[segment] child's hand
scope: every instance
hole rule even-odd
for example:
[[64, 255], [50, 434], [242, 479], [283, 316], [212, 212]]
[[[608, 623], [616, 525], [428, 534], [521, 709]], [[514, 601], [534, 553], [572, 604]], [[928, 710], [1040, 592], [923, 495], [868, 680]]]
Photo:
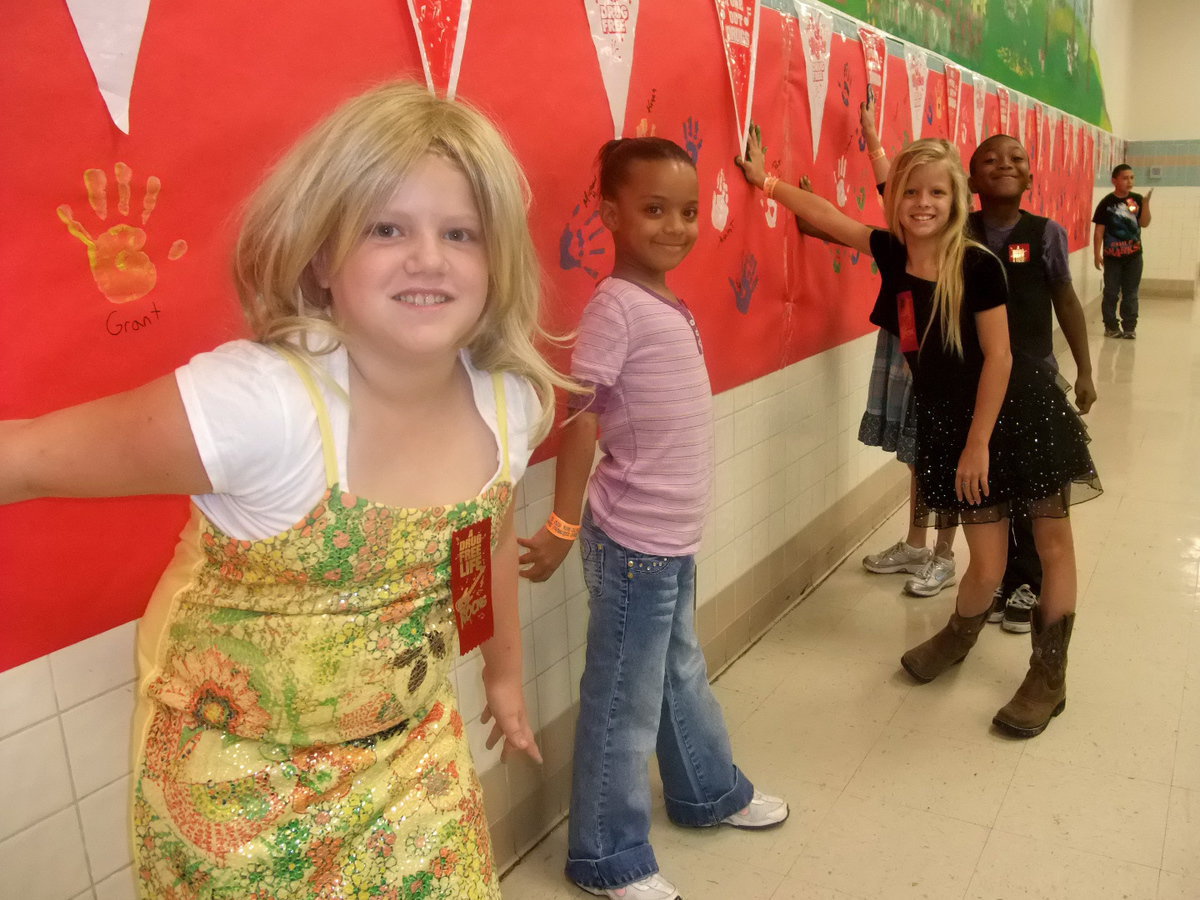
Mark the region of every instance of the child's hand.
[[864, 137], [875, 136], [876, 132], [875, 117], [876, 108], [874, 90], [872, 86], [868, 86], [868, 100], [860, 105], [860, 124]]
[[734, 161], [742, 170], [747, 181], [756, 187], [762, 188], [766, 178], [765, 159], [765, 149], [762, 144], [760, 127], [752, 123], [750, 128], [745, 155], [736, 157]]
[[956, 495], [959, 500], [978, 506], [990, 493], [988, 482], [989, 454], [987, 445], [974, 445], [969, 441], [961, 454], [956, 473]]
[[543, 582], [550, 578], [563, 562], [570, 550], [573, 542], [554, 536], [544, 527], [527, 539], [518, 538], [517, 543], [529, 551], [519, 556], [518, 561], [522, 568], [518, 571], [521, 576], [535, 582]]
[[503, 738], [505, 742], [501, 752], [501, 760], [506, 761], [512, 748], [525, 752], [536, 762], [541, 764], [543, 760], [528, 721], [525, 700], [519, 676], [492, 676], [489, 668], [484, 666], [483, 679], [487, 701], [481, 716], [481, 722], [485, 724], [494, 720], [491, 731], [484, 744], [489, 750]]
[[1080, 415], [1088, 413], [1097, 398], [1097, 393], [1091, 376], [1081, 375], [1077, 379], [1075, 385], [1075, 401]]

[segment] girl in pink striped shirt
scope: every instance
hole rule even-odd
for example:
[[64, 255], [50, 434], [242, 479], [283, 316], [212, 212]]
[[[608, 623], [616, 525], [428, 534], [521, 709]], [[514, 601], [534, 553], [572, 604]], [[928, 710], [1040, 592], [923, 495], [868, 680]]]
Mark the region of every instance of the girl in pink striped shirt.
[[[713, 468], [711, 392], [699, 332], [690, 310], [668, 287], [665, 276], [686, 257], [698, 237], [698, 181], [694, 162], [684, 149], [663, 138], [634, 138], [608, 142], [599, 153], [602, 221], [614, 237], [615, 259], [612, 276], [601, 281], [583, 313], [572, 361], [572, 375], [594, 391], [572, 403], [578, 408], [565, 427], [557, 461], [554, 510], [546, 527], [524, 541], [523, 575], [540, 582], [555, 572], [579, 536], [590, 606], [586, 667], [581, 681], [566, 873], [582, 889], [599, 896], [670, 900], [680, 895], [660, 874], [649, 840], [650, 802], [647, 763], [651, 751], [657, 752], [668, 816], [677, 824], [694, 827], [729, 825], [756, 830], [781, 823], [789, 814], [785, 801], [759, 793], [734, 763], [723, 714], [709, 688], [705, 660], [694, 630], [695, 560], [708, 507]], [[603, 455], [589, 481], [597, 440]]]

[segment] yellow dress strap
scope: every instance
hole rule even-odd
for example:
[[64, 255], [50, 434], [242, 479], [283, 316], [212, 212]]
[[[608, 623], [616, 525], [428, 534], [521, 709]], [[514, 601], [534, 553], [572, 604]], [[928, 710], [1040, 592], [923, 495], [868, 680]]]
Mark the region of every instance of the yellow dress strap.
[[[275, 349], [287, 360], [300, 377], [311, 399], [317, 416], [321, 437], [327, 487], [333, 487], [338, 481], [339, 476], [335, 443], [327, 406], [323, 396], [315, 381], [314, 374], [309, 364], [292, 351], [278, 345]], [[343, 395], [340, 385], [336, 385]]]
[[503, 372], [493, 372], [492, 377], [497, 413], [497, 428], [500, 442], [501, 460], [500, 480], [511, 481], [510, 471], [507, 417], [507, 406]]

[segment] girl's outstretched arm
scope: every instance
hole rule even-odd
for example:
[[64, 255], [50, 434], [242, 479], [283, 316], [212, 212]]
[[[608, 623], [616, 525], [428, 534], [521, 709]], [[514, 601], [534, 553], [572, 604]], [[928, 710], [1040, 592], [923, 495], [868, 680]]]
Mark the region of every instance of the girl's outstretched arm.
[[494, 632], [492, 637], [480, 646], [484, 662], [483, 679], [487, 701], [481, 719], [482, 723], [493, 721], [492, 730], [485, 743], [490, 750], [502, 737], [505, 742], [500, 758], [505, 759], [513, 748], [523, 751], [538, 763], [543, 761], [529, 722], [523, 691], [523, 655], [518, 606], [517, 553], [513, 510], [511, 505], [501, 525], [496, 549], [493, 555], [492, 582]]
[[972, 421], [956, 472], [956, 493], [958, 498], [977, 505], [991, 493], [988, 483], [989, 457], [989, 442], [1007, 390], [1012, 365], [1006, 307], [1002, 305], [974, 314], [980, 345], [984, 355], [984, 362], [978, 385]]
[[44, 497], [109, 497], [154, 494], [205, 494], [213, 490], [197, 449], [174, 374], [162, 377], [142, 387], [27, 420], [0, 422], [0, 505]]
[[[834, 240], [870, 255], [869, 237], [873, 229], [847, 216], [822, 197], [777, 179], [771, 186], [770, 194], [774, 199], [815, 228], [828, 235]], [[748, 181], [757, 187], [765, 189], [768, 176], [766, 172], [760, 132], [757, 126], [752, 125], [745, 156], [734, 159]]]
[[876, 104], [874, 87], [868, 86], [868, 100], [860, 106], [860, 124], [876, 184], [882, 184], [886, 182], [890, 171], [890, 163], [879, 138], [875, 124]]
[[[556, 463], [556, 478], [553, 511], [562, 521], [572, 525], [580, 524], [587, 484], [594, 460], [599, 428], [597, 413], [582, 411], [573, 414], [563, 427]], [[551, 577], [561, 564], [571, 549], [572, 541], [555, 536], [542, 526], [527, 539], [518, 539], [518, 544], [527, 550], [519, 559], [522, 568], [520, 574], [532, 581], [541, 582]]]

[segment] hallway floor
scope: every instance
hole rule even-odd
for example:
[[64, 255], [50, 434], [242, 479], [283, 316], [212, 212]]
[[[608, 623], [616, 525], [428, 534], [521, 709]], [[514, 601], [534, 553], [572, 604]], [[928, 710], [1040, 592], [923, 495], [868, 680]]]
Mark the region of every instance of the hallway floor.
[[[988, 625], [971, 657], [929, 685], [916, 685], [897, 664], [902, 651], [941, 628], [953, 605], [953, 588], [926, 600], [902, 595], [903, 576], [866, 574], [858, 560], [905, 535], [904, 511], [897, 514], [714, 683], [725, 710], [739, 764], [762, 789], [788, 798], [793, 814], [782, 827], [763, 833], [679, 829], [668, 822], [657, 799], [652, 838], [661, 868], [686, 900], [844, 900], [848, 898], [1197, 900], [1200, 896], [1200, 480], [1200, 307], [1186, 300], [1143, 298], [1137, 341], [1103, 339], [1096, 306], [1088, 314], [1098, 401], [1087, 419], [1105, 494], [1073, 510], [1081, 600], [1070, 655], [1068, 707], [1041, 736], [1024, 742], [993, 731], [990, 719], [1021, 682], [1029, 653], [1029, 638]], [[566, 843], [565, 823], [557, 828], [506, 876], [502, 884], [505, 900], [587, 897], [562, 875]], [[968, 555], [961, 534], [956, 545], [961, 573]]]

